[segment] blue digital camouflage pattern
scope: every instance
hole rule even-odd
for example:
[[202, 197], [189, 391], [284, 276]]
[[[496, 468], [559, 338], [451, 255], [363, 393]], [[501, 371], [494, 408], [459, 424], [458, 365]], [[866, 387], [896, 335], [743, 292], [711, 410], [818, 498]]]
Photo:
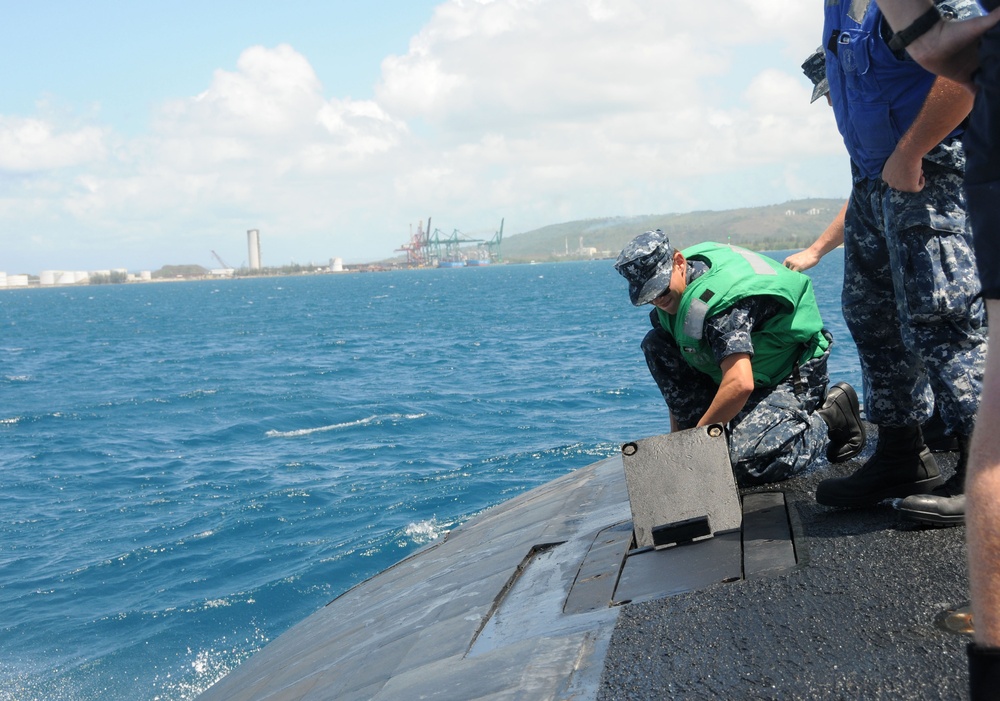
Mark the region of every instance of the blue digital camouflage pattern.
[[845, 222], [845, 268], [842, 300], [844, 317], [858, 348], [864, 384], [865, 410], [869, 420], [879, 425], [900, 426], [925, 422], [931, 415], [935, 399], [946, 428], [954, 435], [970, 435], [981, 392], [986, 335], [985, 314], [963, 194], [964, 154], [959, 139], [938, 145], [924, 160], [925, 188], [917, 194], [892, 190], [883, 180], [855, 176]]
[[627, 244], [620, 253], [614, 265], [615, 269], [628, 281], [630, 301], [636, 306], [647, 304], [660, 295], [669, 287], [673, 262], [673, 249], [666, 234], [659, 229], [642, 233]]
[[821, 46], [805, 60], [801, 67], [804, 73], [810, 80], [813, 84], [814, 88], [812, 93], [810, 103], [814, 102], [821, 97], [829, 93], [829, 83], [826, 74], [826, 66], [825, 53], [823, 47]]
[[[742, 410], [727, 426], [729, 454], [739, 486], [749, 486], [785, 479], [804, 470], [825, 454], [828, 426], [815, 412], [826, 398], [829, 348], [825, 355], [802, 364], [796, 372], [774, 388], [762, 387], [753, 392]], [[685, 361], [673, 338], [662, 329], [654, 312], [650, 317], [654, 328], [643, 338], [642, 347], [651, 374], [666, 402], [678, 430], [694, 427], [708, 409], [719, 388], [711, 377], [695, 369]], [[751, 297], [735, 306], [730, 313], [721, 314], [706, 321], [705, 334], [717, 355], [728, 355], [734, 352], [752, 352], [749, 333], [757, 314], [765, 311], [767, 300]]]

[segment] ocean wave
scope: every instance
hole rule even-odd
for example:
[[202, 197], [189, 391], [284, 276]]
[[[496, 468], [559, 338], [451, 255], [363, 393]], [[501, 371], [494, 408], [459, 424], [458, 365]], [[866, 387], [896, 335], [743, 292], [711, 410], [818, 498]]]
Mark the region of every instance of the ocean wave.
[[200, 389], [180, 394], [180, 397], [185, 399], [194, 398], [205, 396], [209, 396], [214, 395], [218, 393], [218, 389]]
[[376, 415], [354, 421], [309, 428], [299, 429], [288, 431], [268, 430], [264, 436], [271, 438], [290, 438], [306, 436], [317, 433], [347, 429], [371, 424], [380, 425], [386, 421], [413, 420], [425, 417], [426, 413], [418, 414], [391, 414], [382, 416]]
[[436, 517], [431, 519], [408, 524], [404, 531], [404, 535], [411, 540], [414, 544], [421, 545], [432, 542], [448, 532], [453, 524], [449, 522], [447, 523], [440, 523]]

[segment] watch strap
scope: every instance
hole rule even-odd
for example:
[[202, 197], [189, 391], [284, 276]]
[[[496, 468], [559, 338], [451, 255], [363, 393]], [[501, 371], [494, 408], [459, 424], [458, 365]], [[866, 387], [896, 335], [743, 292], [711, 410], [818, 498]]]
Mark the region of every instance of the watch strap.
[[908, 26], [894, 34], [887, 46], [894, 51], [899, 51], [904, 49], [914, 41], [925, 34], [938, 23], [942, 19], [939, 11], [936, 6], [932, 5], [926, 12], [921, 15]]

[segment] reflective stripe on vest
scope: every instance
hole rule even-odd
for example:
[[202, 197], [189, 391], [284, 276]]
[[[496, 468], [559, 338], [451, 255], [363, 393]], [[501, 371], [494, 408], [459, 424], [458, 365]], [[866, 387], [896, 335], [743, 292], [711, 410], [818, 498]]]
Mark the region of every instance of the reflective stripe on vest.
[[809, 277], [789, 270], [776, 261], [744, 249], [707, 242], [681, 251], [688, 260], [706, 262], [710, 269], [688, 284], [681, 298], [677, 315], [670, 315], [658, 309], [657, 314], [661, 327], [673, 337], [685, 362], [721, 383], [722, 372], [704, 336], [705, 320], [728, 309], [741, 300], [753, 296], [769, 296], [781, 301], [784, 309], [772, 318], [761, 321], [751, 335], [754, 352], [751, 362], [755, 381], [759, 386], [774, 386], [790, 374], [797, 364], [821, 355], [830, 344], [822, 332], [822, 322]]

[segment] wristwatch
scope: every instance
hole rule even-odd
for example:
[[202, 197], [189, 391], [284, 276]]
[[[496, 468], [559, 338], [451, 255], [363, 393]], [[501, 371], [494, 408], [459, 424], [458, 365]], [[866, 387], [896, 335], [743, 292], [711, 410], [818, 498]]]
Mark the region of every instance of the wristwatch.
[[895, 33], [887, 45], [894, 51], [899, 51], [904, 49], [914, 41], [922, 36], [937, 24], [942, 18], [940, 13], [936, 6], [932, 6], [928, 10], [907, 27]]

